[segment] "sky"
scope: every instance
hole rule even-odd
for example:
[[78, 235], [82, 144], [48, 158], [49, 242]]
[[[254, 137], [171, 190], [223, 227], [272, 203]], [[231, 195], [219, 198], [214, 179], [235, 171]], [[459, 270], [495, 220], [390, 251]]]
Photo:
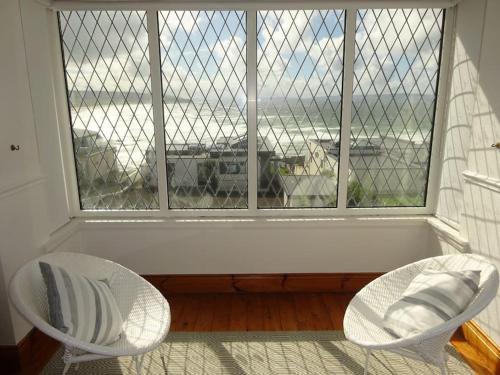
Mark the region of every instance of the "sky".
[[[246, 17], [244, 11], [189, 12], [159, 11], [160, 45], [164, 89], [166, 94], [199, 100], [205, 96], [217, 96], [230, 103], [234, 100], [239, 105], [246, 102]], [[342, 82], [344, 10], [316, 11], [260, 11], [257, 18], [258, 40], [258, 94], [260, 98], [285, 97], [339, 96]], [[360, 10], [357, 15], [356, 36], [355, 81], [354, 94], [383, 94], [407, 92], [433, 94], [438, 63], [442, 10]], [[129, 91], [132, 87], [137, 91], [150, 90], [150, 73], [146, 13], [141, 11], [63, 11], [60, 16], [69, 85], [79, 90], [90, 88]]]
[[410, 9], [386, 10], [367, 10], [358, 12], [356, 27], [356, 46], [354, 70], [355, 74], [354, 95], [367, 94], [383, 94], [406, 93], [430, 95], [434, 93], [439, 61], [439, 55], [443, 12], [438, 9]]

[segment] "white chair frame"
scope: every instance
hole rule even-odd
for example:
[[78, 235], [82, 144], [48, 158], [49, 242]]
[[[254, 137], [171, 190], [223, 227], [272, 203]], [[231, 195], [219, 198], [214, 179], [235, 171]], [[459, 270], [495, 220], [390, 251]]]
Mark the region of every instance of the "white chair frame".
[[[499, 283], [498, 269], [485, 258], [477, 255], [461, 254], [434, 257], [425, 259], [397, 269], [382, 276], [373, 281], [356, 294], [348, 306], [344, 319], [344, 332], [347, 339], [366, 349], [365, 370], [365, 375], [368, 371], [370, 356], [373, 350], [387, 350], [411, 358], [427, 362], [439, 367], [442, 374], [447, 374], [447, 356], [445, 350], [446, 345], [457, 328], [474, 317], [488, 305], [496, 295]], [[396, 338], [383, 329], [383, 317], [388, 307], [399, 299], [410, 283], [423, 269], [431, 269], [447, 271], [481, 270], [479, 290], [465, 310], [457, 316], [429, 330], [407, 338]]]
[[[72, 364], [78, 364], [82, 362], [106, 358], [125, 356], [132, 356], [135, 361], [137, 375], [141, 373], [143, 355], [159, 346], [165, 338], [170, 328], [170, 308], [168, 303], [161, 293], [147, 281], [132, 271], [114, 262], [85, 254], [57, 252], [45, 255], [31, 261], [20, 268], [12, 278], [9, 287], [9, 293], [12, 302], [21, 315], [41, 331], [62, 343], [65, 348], [63, 358], [65, 365], [62, 375], [66, 374]], [[39, 267], [39, 261], [43, 261], [60, 266], [94, 279], [107, 279], [124, 321], [122, 333], [119, 340], [107, 346], [93, 344], [79, 340], [62, 332], [50, 325], [46, 288]]]

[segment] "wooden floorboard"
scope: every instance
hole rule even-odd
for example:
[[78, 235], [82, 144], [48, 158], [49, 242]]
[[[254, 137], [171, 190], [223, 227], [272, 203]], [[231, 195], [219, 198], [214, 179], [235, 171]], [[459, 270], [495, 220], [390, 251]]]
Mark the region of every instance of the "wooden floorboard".
[[345, 309], [353, 294], [349, 293], [240, 293], [204, 293], [202, 294], [172, 294], [167, 296], [171, 307], [172, 315], [171, 331], [283, 331], [306, 330], [341, 330]]

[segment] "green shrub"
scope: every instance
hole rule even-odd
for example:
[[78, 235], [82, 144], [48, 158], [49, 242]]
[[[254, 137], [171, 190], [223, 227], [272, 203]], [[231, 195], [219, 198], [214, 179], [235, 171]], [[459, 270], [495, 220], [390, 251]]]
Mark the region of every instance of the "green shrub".
[[358, 206], [362, 201], [364, 205], [375, 205], [377, 201], [377, 194], [374, 192], [363, 187], [361, 183], [357, 180], [353, 180], [348, 184], [347, 195], [348, 199], [347, 206], [350, 207], [354, 207]]

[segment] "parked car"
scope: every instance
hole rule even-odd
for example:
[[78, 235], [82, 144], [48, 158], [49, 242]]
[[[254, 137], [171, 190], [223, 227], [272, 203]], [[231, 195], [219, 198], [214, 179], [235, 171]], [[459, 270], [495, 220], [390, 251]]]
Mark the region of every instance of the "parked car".
[[73, 136], [74, 146], [77, 162], [77, 171], [80, 184], [92, 184], [95, 180], [107, 181], [112, 174], [116, 174], [117, 168], [117, 156], [115, 148], [97, 131], [85, 129], [73, 129]]

